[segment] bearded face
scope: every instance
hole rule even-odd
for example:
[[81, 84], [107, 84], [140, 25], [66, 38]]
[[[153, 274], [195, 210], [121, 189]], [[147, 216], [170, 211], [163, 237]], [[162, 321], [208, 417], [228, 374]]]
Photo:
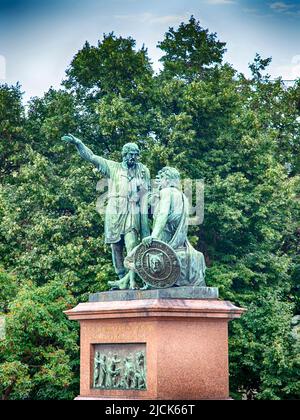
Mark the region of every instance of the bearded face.
[[124, 161], [126, 164], [128, 168], [132, 168], [136, 166], [138, 162], [139, 158], [139, 152], [135, 151], [133, 151], [124, 155]]
[[140, 155], [140, 151], [138, 146], [134, 143], [128, 143], [123, 147], [122, 154], [123, 158], [123, 162], [127, 167], [128, 168], [133, 168], [137, 165]]

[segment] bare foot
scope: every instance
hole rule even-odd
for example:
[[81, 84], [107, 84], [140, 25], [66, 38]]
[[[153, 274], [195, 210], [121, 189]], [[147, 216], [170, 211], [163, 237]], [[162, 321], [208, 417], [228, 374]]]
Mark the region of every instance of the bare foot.
[[151, 288], [151, 286], [147, 284], [146, 284], [139, 290], [145, 291], [146, 290], [150, 290]]
[[135, 281], [131, 281], [130, 283], [130, 287], [128, 287], [132, 290], [136, 290], [140, 289], [138, 285]]
[[108, 284], [111, 288], [111, 290], [124, 290], [128, 289], [130, 279], [128, 274], [120, 280], [118, 281], [109, 281]]

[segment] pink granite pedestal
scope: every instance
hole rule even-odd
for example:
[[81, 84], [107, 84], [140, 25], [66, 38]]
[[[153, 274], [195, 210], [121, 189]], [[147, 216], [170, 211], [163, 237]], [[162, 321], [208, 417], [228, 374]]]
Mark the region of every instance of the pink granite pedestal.
[[[81, 366], [80, 395], [77, 399], [99, 399], [180, 400], [229, 399], [228, 344], [228, 321], [240, 317], [244, 310], [236, 307], [229, 302], [211, 299], [204, 300], [174, 299], [147, 299], [139, 300], [87, 303], [79, 305], [75, 308], [66, 312], [69, 319], [79, 321], [81, 328]], [[101, 344], [145, 344], [146, 352], [147, 376], [147, 390], [142, 391], [130, 390], [111, 390], [93, 389], [93, 362], [95, 350], [95, 346]]]

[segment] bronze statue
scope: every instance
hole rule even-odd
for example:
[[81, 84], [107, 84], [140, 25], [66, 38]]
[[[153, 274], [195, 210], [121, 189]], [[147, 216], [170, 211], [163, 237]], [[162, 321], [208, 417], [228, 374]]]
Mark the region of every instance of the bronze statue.
[[[150, 183], [150, 173], [146, 166], [138, 162], [140, 154], [138, 146], [133, 143], [126, 144], [122, 150], [123, 161], [119, 163], [96, 155], [78, 139], [71, 134], [63, 137], [64, 141], [75, 145], [81, 157], [95, 165], [98, 169], [109, 181], [108, 201], [105, 219], [105, 237], [106, 243], [111, 244], [114, 268], [120, 280], [107, 282], [113, 289], [164, 288], [175, 286], [205, 286], [205, 276], [206, 266], [203, 254], [194, 249], [188, 239], [189, 209], [188, 199], [181, 190], [180, 174], [175, 168], [165, 167], [157, 175], [157, 193], [151, 196], [156, 198], [152, 234], [150, 235], [148, 220], [148, 214]], [[127, 254], [124, 260], [124, 248]]]
[[105, 226], [105, 237], [106, 243], [111, 244], [114, 268], [120, 280], [114, 287], [126, 289], [128, 288], [133, 289], [138, 288], [134, 271], [126, 272], [124, 265], [124, 247], [128, 255], [138, 244], [143, 238], [149, 235], [148, 216], [148, 204], [147, 199], [150, 186], [150, 174], [148, 168], [138, 161], [140, 154], [139, 147], [133, 143], [129, 143], [124, 146], [122, 152], [123, 160], [121, 163], [109, 160], [96, 155], [77, 138], [70, 134], [62, 138], [64, 142], [74, 144], [82, 158], [96, 166], [99, 171], [108, 179], [109, 192], [108, 193], [108, 204], [106, 209]]

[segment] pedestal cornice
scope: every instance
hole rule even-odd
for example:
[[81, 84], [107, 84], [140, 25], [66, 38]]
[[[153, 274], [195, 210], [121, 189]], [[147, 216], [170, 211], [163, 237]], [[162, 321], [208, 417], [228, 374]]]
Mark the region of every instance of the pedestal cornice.
[[214, 300], [176, 299], [144, 299], [142, 300], [119, 301], [99, 302], [94, 302], [82, 303], [72, 309], [64, 313], [72, 320], [106, 319], [123, 318], [176, 318], [186, 317], [195, 318], [223, 318], [229, 320], [239, 318], [245, 311], [245, 309], [237, 307], [228, 301]]

